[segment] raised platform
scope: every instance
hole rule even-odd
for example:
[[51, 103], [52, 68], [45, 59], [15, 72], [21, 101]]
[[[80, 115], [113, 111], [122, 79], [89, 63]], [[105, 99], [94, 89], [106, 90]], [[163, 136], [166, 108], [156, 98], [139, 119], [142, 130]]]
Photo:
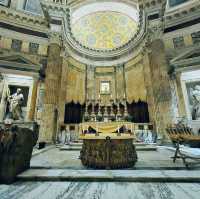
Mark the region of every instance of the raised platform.
[[178, 170], [180, 171], [174, 170], [73, 170], [67, 169], [69, 170], [63, 169], [30, 169], [17, 176], [17, 179], [21, 181], [88, 181], [92, 181], [115, 182], [200, 182], [200, 171], [195, 170], [191, 171], [185, 170]]

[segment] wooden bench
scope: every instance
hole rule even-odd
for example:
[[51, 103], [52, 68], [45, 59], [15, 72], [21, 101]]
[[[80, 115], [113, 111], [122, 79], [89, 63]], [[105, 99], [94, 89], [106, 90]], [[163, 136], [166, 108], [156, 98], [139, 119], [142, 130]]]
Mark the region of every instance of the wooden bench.
[[[166, 129], [166, 131], [173, 144], [174, 144], [176, 149], [175, 152], [174, 156], [171, 158], [173, 158], [173, 162], [175, 162], [177, 158], [181, 158], [182, 159], [184, 164], [187, 167], [185, 168], [189, 168], [189, 166], [197, 164], [200, 164], [200, 155], [195, 157], [195, 156], [189, 153], [184, 152], [182, 149], [181, 144], [190, 144], [188, 145], [195, 144], [199, 144], [200, 146], [200, 136], [198, 135], [194, 135], [191, 128], [188, 127], [183, 125], [175, 125], [173, 126], [168, 126]], [[194, 160], [194, 162], [188, 162], [187, 159]], [[199, 151], [200, 153], [200, 148]]]

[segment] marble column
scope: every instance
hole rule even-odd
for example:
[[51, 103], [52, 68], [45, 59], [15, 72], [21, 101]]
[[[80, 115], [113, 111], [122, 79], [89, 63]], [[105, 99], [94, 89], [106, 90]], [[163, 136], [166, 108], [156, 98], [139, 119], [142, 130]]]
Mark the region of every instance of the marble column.
[[151, 42], [150, 46], [150, 51], [148, 55], [149, 61], [150, 70], [151, 84], [153, 91], [154, 101], [153, 112], [154, 116], [153, 117], [155, 121], [156, 127], [157, 132], [161, 134], [162, 134], [163, 141], [165, 141], [167, 137], [165, 130], [166, 126], [171, 123], [172, 123], [171, 106], [172, 101], [171, 94], [170, 85], [170, 81], [168, 73], [169, 67], [167, 63], [164, 45], [162, 41], [158, 39]]
[[52, 43], [50, 43], [49, 47], [49, 51], [48, 55], [46, 72], [45, 85], [44, 105], [42, 114], [39, 141], [51, 142], [56, 140], [58, 112], [58, 106], [59, 94], [61, 77], [62, 67], [62, 58], [60, 55], [61, 49], [58, 43], [55, 43], [53, 39], [52, 38]]
[[35, 116], [35, 112], [36, 106], [37, 96], [38, 82], [39, 81], [36, 77], [33, 82], [32, 94], [31, 101], [30, 109], [28, 117], [28, 120], [32, 121], [36, 118], [33, 116]]

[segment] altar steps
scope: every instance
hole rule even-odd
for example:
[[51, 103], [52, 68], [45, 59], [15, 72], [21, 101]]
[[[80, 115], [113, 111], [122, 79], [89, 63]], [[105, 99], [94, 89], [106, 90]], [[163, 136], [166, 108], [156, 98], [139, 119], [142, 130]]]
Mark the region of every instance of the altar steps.
[[[134, 144], [136, 147], [136, 151], [156, 151], [157, 149], [157, 148], [156, 144], [152, 144], [138, 143], [134, 143]], [[70, 145], [64, 145], [59, 147], [59, 149], [63, 151], [63, 150], [70, 151], [80, 151], [82, 147], [82, 143], [76, 143], [72, 142], [74, 143], [70, 143]]]
[[82, 181], [93, 182], [150, 182], [200, 182], [200, 170], [85, 170], [63, 169], [30, 169], [22, 173], [17, 176], [17, 180], [22, 181], [74, 181], [78, 182]]

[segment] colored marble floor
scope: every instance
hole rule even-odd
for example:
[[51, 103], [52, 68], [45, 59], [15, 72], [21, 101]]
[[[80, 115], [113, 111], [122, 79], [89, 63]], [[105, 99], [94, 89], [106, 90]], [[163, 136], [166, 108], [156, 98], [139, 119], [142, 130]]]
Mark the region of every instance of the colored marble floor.
[[[42, 153], [33, 156], [31, 162], [31, 168], [55, 168], [76, 169], [85, 169], [82, 165], [80, 159], [79, 160], [80, 151], [67, 151], [65, 150], [63, 151], [58, 148], [50, 146], [48, 151], [47, 149]], [[174, 154], [174, 152], [170, 150], [163, 148], [158, 148], [157, 151], [138, 151], [138, 161], [136, 164], [136, 169], [172, 169], [181, 168], [185, 169], [185, 167], [180, 159], [177, 159], [176, 163], [173, 163], [171, 158]]]
[[120, 199], [178, 199], [199, 199], [200, 191], [200, 183], [137, 183], [115, 182], [53, 182], [18, 182], [11, 185], [0, 185], [0, 198], [3, 199], [82, 199]]

